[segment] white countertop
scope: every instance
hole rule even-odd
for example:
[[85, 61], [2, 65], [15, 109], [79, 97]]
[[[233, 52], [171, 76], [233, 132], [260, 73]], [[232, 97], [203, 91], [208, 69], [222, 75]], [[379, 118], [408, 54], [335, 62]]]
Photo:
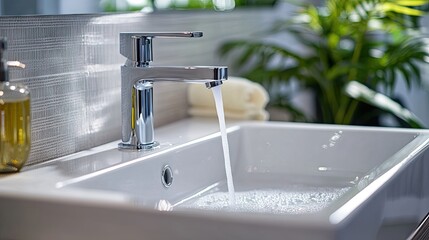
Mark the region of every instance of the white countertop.
[[[66, 182], [70, 180], [121, 164], [125, 164], [130, 161], [163, 151], [175, 146], [209, 135], [220, 131], [217, 120], [212, 118], [189, 118], [155, 129], [155, 138], [160, 143], [160, 147], [149, 151], [118, 151], [118, 147], [119, 140], [90, 149], [42, 163], [23, 168], [19, 173], [6, 174], [0, 175], [0, 196], [10, 195], [31, 198], [41, 197], [42, 198], [49, 198], [56, 197], [63, 198], [92, 199], [90, 192], [83, 195], [78, 191], [76, 195], [71, 191], [58, 191], [62, 182]], [[100, 200], [96, 196], [95, 199]]]

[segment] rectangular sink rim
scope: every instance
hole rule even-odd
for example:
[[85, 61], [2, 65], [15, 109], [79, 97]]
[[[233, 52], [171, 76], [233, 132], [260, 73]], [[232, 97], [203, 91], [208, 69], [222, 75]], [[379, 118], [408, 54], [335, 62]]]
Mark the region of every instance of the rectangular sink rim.
[[[332, 208], [323, 210], [317, 214], [312, 214], [310, 218], [282, 215], [274, 215], [264, 216], [264, 214], [257, 214], [218, 212], [210, 211], [210, 214], [195, 210], [190, 209], [188, 213], [180, 211], [172, 214], [211, 215], [216, 218], [238, 219], [243, 220], [243, 216], [253, 216], [255, 220], [260, 218], [273, 223], [286, 222], [305, 222], [310, 220], [314, 224], [320, 223], [320, 220], [324, 220], [327, 225], [334, 225], [339, 224], [343, 221], [374, 194], [387, 182], [410, 163], [418, 154], [428, 148], [429, 142], [429, 130], [404, 129], [372, 127], [348, 126], [317, 124], [262, 122], [247, 122], [228, 128], [228, 133], [237, 131], [247, 127], [275, 127], [290, 128], [336, 130], [340, 128], [345, 130], [356, 131], [381, 131], [412, 133], [419, 134], [416, 138], [407, 144], [398, 152], [382, 163], [375, 171], [379, 171], [375, 176], [363, 189], [357, 190], [347, 199], [343, 199], [342, 206], [338, 208], [334, 211]], [[163, 155], [178, 149], [201, 143], [207, 140], [220, 137], [220, 133], [214, 133], [209, 135], [192, 140], [185, 143], [174, 145], [128, 162], [119, 164], [90, 174], [57, 183], [56, 187], [64, 190], [69, 187], [73, 188], [73, 184], [119, 169], [125, 166], [131, 165], [154, 157]], [[393, 164], [393, 166], [385, 166], [385, 163]], [[147, 209], [150, 211], [158, 211], [153, 209]]]

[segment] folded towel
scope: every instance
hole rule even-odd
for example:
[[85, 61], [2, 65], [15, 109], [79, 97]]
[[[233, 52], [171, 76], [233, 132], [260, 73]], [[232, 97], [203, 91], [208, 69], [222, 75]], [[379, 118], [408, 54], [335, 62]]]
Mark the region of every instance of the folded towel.
[[[255, 112], [251, 111], [242, 111], [224, 110], [225, 118], [229, 119], [246, 120], [259, 120], [263, 121], [268, 120], [269, 116], [268, 112], [264, 110], [256, 111]], [[216, 118], [217, 117], [217, 113], [215, 109], [211, 108], [193, 107], [191, 107], [188, 111], [188, 112], [191, 116], [200, 117], [212, 117]]]
[[[269, 116], [267, 112], [264, 109], [267, 104], [269, 99], [267, 91], [259, 84], [244, 78], [234, 77], [230, 77], [222, 86], [222, 91], [225, 115], [226, 118], [237, 119], [267, 120]], [[207, 89], [204, 85], [195, 84], [191, 84], [188, 91], [188, 100], [190, 105], [189, 114], [193, 116], [217, 117], [215, 106], [214, 99], [211, 91]]]

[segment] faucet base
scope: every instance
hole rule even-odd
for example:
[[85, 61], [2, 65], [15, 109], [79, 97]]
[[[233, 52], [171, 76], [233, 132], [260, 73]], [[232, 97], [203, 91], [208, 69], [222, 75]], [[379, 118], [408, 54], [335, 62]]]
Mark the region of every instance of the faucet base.
[[132, 144], [124, 143], [123, 142], [118, 144], [119, 149], [130, 150], [151, 150], [159, 147], [160, 144], [156, 141], [150, 144], [142, 144], [136, 145]]

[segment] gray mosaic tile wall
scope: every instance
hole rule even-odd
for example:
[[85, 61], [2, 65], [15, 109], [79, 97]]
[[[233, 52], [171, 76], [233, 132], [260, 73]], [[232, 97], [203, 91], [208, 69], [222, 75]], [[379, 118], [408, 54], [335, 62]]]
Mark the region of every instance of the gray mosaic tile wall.
[[[204, 32], [204, 37], [200, 39], [167, 39], [156, 39], [154, 50], [154, 65], [225, 65], [219, 59], [215, 52], [219, 43], [228, 38], [245, 37], [268, 26], [272, 19], [272, 10], [255, 10], [235, 11], [227, 13], [209, 12], [177, 12], [150, 14], [84, 15], [34, 16], [12, 17], [0, 17], [0, 36], [7, 37], [9, 42], [9, 60], [21, 60], [28, 67], [23, 70], [11, 70], [11, 81], [21, 82], [30, 88], [32, 100], [32, 149], [28, 164], [38, 163], [120, 139], [120, 66], [125, 60], [119, 53], [119, 32], [132, 31], [190, 31], [199, 30]], [[187, 117], [186, 84], [176, 83], [155, 83], [155, 121], [158, 126]]]

